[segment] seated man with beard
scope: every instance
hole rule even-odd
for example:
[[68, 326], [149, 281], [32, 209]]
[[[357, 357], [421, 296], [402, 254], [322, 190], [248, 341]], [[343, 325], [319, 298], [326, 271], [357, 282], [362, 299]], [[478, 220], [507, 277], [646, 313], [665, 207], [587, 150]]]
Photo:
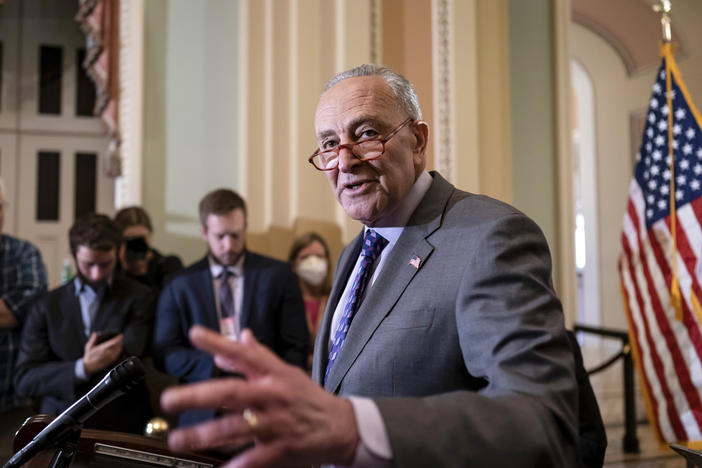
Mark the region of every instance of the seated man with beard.
[[[99, 382], [108, 371], [128, 355], [141, 356], [148, 351], [152, 334], [154, 302], [155, 297], [148, 287], [115, 272], [117, 253], [121, 240], [121, 232], [109, 217], [99, 214], [89, 214], [78, 219], [69, 231], [70, 248], [76, 264], [78, 274], [73, 280], [41, 296], [32, 304], [29, 316], [23, 330], [14, 382], [17, 392], [25, 397], [41, 399], [40, 412], [58, 415]], [[146, 387], [142, 386], [108, 404], [86, 422], [86, 427], [126, 432], [141, 433], [151, 413]]]

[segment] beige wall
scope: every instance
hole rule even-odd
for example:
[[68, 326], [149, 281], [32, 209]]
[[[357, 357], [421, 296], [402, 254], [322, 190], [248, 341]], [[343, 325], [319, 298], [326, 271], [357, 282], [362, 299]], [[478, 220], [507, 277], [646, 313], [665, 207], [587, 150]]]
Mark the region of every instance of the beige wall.
[[[563, 43], [571, 43], [572, 56], [584, 66], [593, 80], [595, 94], [597, 174], [598, 222], [602, 324], [610, 326], [624, 326], [616, 267], [622, 214], [632, 170], [631, 151], [638, 144], [629, 127], [631, 113], [645, 111], [657, 63], [629, 75], [614, 47], [593, 32], [575, 24], [563, 35], [568, 0], [217, 0], [149, 0], [144, 2], [142, 126], [140, 189], [131, 189], [129, 201], [141, 202], [153, 216], [156, 245], [164, 251], [180, 253], [188, 263], [204, 253], [196, 218], [196, 203], [207, 190], [226, 184], [242, 192], [250, 204], [250, 247], [283, 259], [294, 236], [312, 228], [329, 238], [334, 255], [359, 231], [359, 224], [349, 220], [336, 204], [323, 174], [313, 170], [305, 160], [314, 147], [313, 114], [323, 84], [335, 72], [377, 57], [414, 80], [432, 134], [438, 134], [445, 117], [451, 142], [450, 178], [459, 188], [485, 193], [516, 204], [537, 220], [551, 241], [559, 291], [568, 304], [568, 281], [572, 281], [567, 205], [571, 183], [566, 172], [568, 149], [560, 131], [565, 113], [561, 87]], [[677, 61], [695, 103], [702, 106], [702, 20], [702, 1], [675, 0], [672, 25], [684, 47]], [[436, 103], [444, 96], [436, 83], [448, 76], [449, 113], [439, 113]], [[432, 138], [428, 167], [434, 168], [440, 155]], [[434, 36], [443, 27], [451, 49], [447, 52]], [[451, 9], [441, 23], [435, 16], [439, 5]], [[448, 63], [447, 76], [437, 74], [438, 58]]]
[[702, 109], [702, 49], [700, 45], [702, 41], [702, 2], [695, 0], [675, 0], [673, 13], [673, 26], [685, 46], [685, 53], [676, 59], [685, 83], [698, 110]]
[[[431, 22], [426, 20], [431, 18], [431, 0], [383, 0], [382, 5], [382, 59], [383, 64], [401, 73], [411, 81], [419, 98], [424, 120], [431, 122], [435, 122], [432, 96], [432, 68], [427, 65], [432, 63], [432, 39]], [[429, 168], [434, 168], [433, 153], [433, 142], [430, 138], [427, 151], [427, 164]]]
[[[370, 60], [371, 55], [382, 57], [382, 62], [407, 75], [415, 84], [426, 119], [435, 130], [432, 62], [436, 44], [432, 42], [432, 2], [428, 0], [389, 0], [379, 3], [382, 20], [374, 26], [369, 20], [374, 3], [369, 0], [310, 0], [291, 2], [238, 0], [239, 23], [230, 18], [230, 29], [219, 34], [209, 30], [206, 40], [230, 44], [237, 71], [226, 97], [235, 114], [231, 132], [237, 139], [230, 151], [233, 162], [224, 163], [205, 150], [186, 158], [172, 142], [187, 138], [185, 130], [170, 123], [182, 120], [183, 101], [191, 100], [191, 82], [171, 74], [195, 75], [186, 59], [179, 71], [170, 60], [176, 53], [173, 31], [180, 31], [179, 43], [189, 39], [204, 47], [205, 41], [195, 35], [184, 12], [190, 9], [203, 14], [204, 7], [157, 0], [145, 5], [144, 166], [143, 203], [155, 218], [155, 243], [164, 250], [181, 253], [188, 263], [203, 253], [202, 243], [197, 236], [196, 203], [206, 191], [224, 183], [241, 192], [249, 204], [250, 247], [283, 259], [293, 238], [306, 230], [317, 229], [328, 237], [334, 254], [360, 230], [359, 223], [349, 220], [337, 205], [323, 174], [314, 170], [306, 161], [314, 146], [313, 115], [322, 86], [335, 72]], [[491, 79], [491, 75], [507, 76], [506, 1], [484, 3], [480, 12], [475, 1], [455, 3], [452, 15], [457, 26], [452, 32], [455, 42], [451, 57], [456, 106], [451, 118], [455, 146], [461, 149], [452, 178], [464, 189], [491, 193], [509, 201], [511, 191], [509, 137], [500, 129], [507, 121], [508, 81]], [[478, 59], [486, 65], [481, 84], [490, 91], [478, 106]], [[227, 83], [218, 78], [207, 84], [213, 96]], [[216, 171], [215, 183], [198, 177], [199, 170]], [[196, 125], [206, 127], [212, 116], [202, 115]], [[378, 50], [371, 51], [373, 33], [379, 37]], [[174, 205], [169, 189], [176, 186], [178, 203]], [[428, 156], [428, 168], [435, 168], [431, 147]], [[474, 28], [476, 24], [484, 24], [479, 41]], [[478, 118], [479, 106], [488, 118]], [[479, 143], [491, 151], [479, 152]], [[479, 42], [486, 46], [479, 54]]]
[[236, 58], [237, 36], [228, 26], [237, 19], [237, 5], [227, 0], [212, 0], [205, 3], [182, 0], [157, 0], [145, 2], [143, 185], [143, 204], [153, 217], [155, 246], [164, 251], [179, 253], [187, 263], [204, 254], [197, 218], [197, 203], [203, 194], [216, 187], [238, 188], [237, 128], [236, 61], [227, 58]]
[[555, 113], [555, 85], [553, 49], [554, 43], [549, 0], [535, 0], [528, 2], [512, 0], [510, 4], [510, 44], [512, 163], [514, 171], [518, 176], [513, 178], [514, 204], [539, 223], [552, 248], [558, 240], [557, 225], [557, 193], [555, 189], [556, 160]]
[[[161, 250], [180, 253], [186, 262], [195, 261], [205, 250], [199, 237], [196, 215], [197, 203], [205, 192], [219, 186], [228, 186], [240, 192], [247, 201], [249, 209], [249, 248], [284, 259], [294, 237], [308, 230], [317, 230], [327, 238], [334, 256], [358, 232], [360, 225], [349, 220], [337, 206], [324, 175], [306, 162], [315, 144], [313, 121], [314, 111], [324, 83], [336, 72], [355, 64], [370, 61], [369, 1], [346, 1], [308, 0], [296, 2], [238, 0], [209, 3], [156, 0], [145, 4], [143, 203], [154, 218], [155, 230], [154, 242]], [[217, 134], [220, 140], [206, 142], [199, 138], [210, 128], [227, 129]], [[188, 119], [186, 106], [195, 106], [191, 130], [178, 124]], [[218, 12], [214, 27], [205, 28], [203, 18], [212, 13], [213, 6]], [[221, 62], [202, 64], [208, 54], [214, 54]], [[198, 112], [211, 107], [229, 109], [219, 113]], [[186, 155], [180, 146], [200, 146]], [[170, 59], [179, 54], [183, 57], [177, 64]], [[212, 77], [203, 83], [200, 72]], [[217, 156], [226, 152], [225, 161]], [[208, 99], [195, 102], [200, 95]], [[227, 62], [226, 49], [231, 53]]]
[[576, 315], [575, 292], [575, 273], [573, 241], [574, 223], [572, 191], [572, 179], [563, 184], [563, 178], [571, 175], [571, 154], [568, 95], [569, 71], [567, 62], [569, 9], [567, 0], [533, 0], [529, 2], [510, 0], [509, 5], [509, 28], [511, 145], [512, 191], [514, 205], [531, 217], [542, 228], [550, 247], [553, 259], [553, 277], [556, 290], [561, 298], [567, 321], [571, 324]]
[[633, 167], [629, 134], [629, 113], [647, 103], [653, 81], [652, 76], [640, 77], [634, 80], [629, 79], [623, 64], [616, 53], [603, 39], [581, 26], [574, 24], [571, 31], [571, 48], [573, 57], [586, 69], [593, 83], [594, 91], [595, 120], [596, 187], [583, 187], [583, 191], [593, 190], [597, 193], [599, 250], [601, 305], [601, 325], [626, 329], [626, 322], [622, 310], [617, 264], [623, 215]]
[[[476, 174], [478, 185], [475, 190], [507, 202], [513, 203], [512, 170], [512, 158], [510, 110], [510, 80], [509, 29], [508, 4], [507, 0], [487, 1], [477, 2], [476, 23], [473, 36], [478, 41], [476, 70], [478, 91], [477, 96], [478, 113], [480, 117], [478, 122], [470, 122], [478, 131], [480, 165]], [[461, 178], [457, 181], [462, 187], [461, 181], [466, 179], [466, 171], [459, 163], [458, 173]], [[471, 40], [467, 37], [461, 39], [465, 43]]]
[[[232, 179], [229, 185], [240, 191], [249, 203], [249, 242], [251, 248], [284, 259], [294, 236], [311, 229], [319, 231], [329, 240], [334, 257], [357, 234], [361, 225], [348, 219], [335, 202], [325, 177], [305, 161], [314, 148], [313, 112], [323, 85], [336, 72], [375, 58], [405, 74], [415, 83], [431, 135], [443, 131], [450, 141], [448, 166], [441, 169], [460, 188], [475, 192], [486, 193], [512, 203], [516, 186], [520, 190], [520, 204], [538, 220], [553, 243], [558, 234], [558, 204], [552, 188], [557, 186], [553, 116], [556, 97], [553, 92], [541, 91], [549, 96], [547, 121], [540, 122], [549, 142], [543, 142], [543, 134], [533, 137], [548, 146], [548, 151], [528, 151], [530, 159], [518, 159], [518, 171], [541, 169], [539, 178], [514, 180], [512, 130], [513, 115], [524, 117], [529, 123], [530, 104], [517, 100], [515, 103], [510, 87], [521, 75], [510, 75], [510, 36], [515, 30], [515, 24], [510, 24], [510, 0], [465, 0], [457, 3], [437, 0], [237, 0], [237, 20], [229, 19], [230, 29], [218, 35], [209, 30], [207, 40], [230, 44], [232, 60], [236, 62], [232, 86], [237, 87], [225, 97], [233, 102], [231, 134], [235, 137], [230, 169], [204, 150], [186, 161], [169, 147], [175, 128], [169, 125], [178, 106], [178, 83], [187, 95], [184, 80], [173, 80], [169, 73], [181, 73], [169, 67], [173, 51], [172, 33], [189, 34], [187, 19], [181, 13], [187, 7], [178, 2], [148, 1], [145, 8], [144, 203], [156, 222], [155, 245], [167, 251], [180, 252], [188, 263], [204, 253], [202, 241], [197, 237], [195, 205], [211, 183], [194, 178], [182, 184], [183, 170], [190, 179], [192, 163], [218, 172], [217, 177]], [[537, 62], [548, 68], [544, 73], [554, 76], [554, 59], [543, 49], [554, 47], [554, 34], [546, 34], [547, 43], [527, 50], [523, 65]], [[552, 27], [550, 0], [545, 0], [545, 9], [525, 9], [512, 23]], [[169, 203], [168, 187], [179, 181], [177, 210]], [[436, 140], [429, 149], [428, 169], [437, 168]], [[220, 78], [208, 83], [208, 92], [216, 96], [218, 86], [226, 85]], [[436, 71], [440, 60], [449, 86], [437, 86], [442, 76]], [[442, 99], [450, 105], [439, 117], [436, 105]], [[437, 18], [437, 7], [449, 9], [443, 18]], [[380, 21], [372, 22], [372, 13], [380, 14]], [[437, 42], [437, 31], [443, 34], [443, 42]], [[554, 249], [554, 261], [558, 261], [559, 249]], [[532, 182], [539, 190], [531, 190]]]

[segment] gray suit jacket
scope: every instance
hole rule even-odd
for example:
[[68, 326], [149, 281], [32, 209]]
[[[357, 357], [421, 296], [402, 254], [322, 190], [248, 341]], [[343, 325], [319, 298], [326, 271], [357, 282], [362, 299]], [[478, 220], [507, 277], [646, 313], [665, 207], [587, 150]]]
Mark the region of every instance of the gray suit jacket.
[[[394, 467], [484, 467], [577, 467], [577, 387], [572, 356], [565, 333], [561, 305], [552, 288], [550, 256], [545, 238], [535, 223], [513, 207], [489, 198], [460, 191], [434, 172], [434, 181], [384, 263], [384, 267], [356, 314], [324, 388], [339, 395], [354, 395], [374, 398], [384, 420], [392, 448]], [[327, 361], [331, 318], [360, 250], [362, 235], [343, 250], [336, 268], [330, 300], [316, 341], [313, 376], [321, 384]], [[415, 255], [421, 260], [418, 269], [409, 262]]]

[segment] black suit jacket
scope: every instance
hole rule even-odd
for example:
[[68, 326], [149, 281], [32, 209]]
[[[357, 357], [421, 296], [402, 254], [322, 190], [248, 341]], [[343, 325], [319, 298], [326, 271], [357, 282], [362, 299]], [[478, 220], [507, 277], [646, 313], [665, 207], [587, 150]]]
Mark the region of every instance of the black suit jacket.
[[[174, 276], [165, 287], [160, 296], [156, 316], [154, 347], [154, 361], [157, 367], [185, 382], [202, 381], [218, 375], [212, 356], [193, 348], [188, 340], [188, 331], [195, 323], [219, 332], [212, 277], [207, 256]], [[306, 323], [304, 306], [298, 281], [287, 263], [246, 251], [244, 263], [244, 288], [240, 323], [241, 329], [249, 328], [260, 342], [267, 346], [288, 363], [305, 368], [309, 334]], [[179, 425], [189, 425], [212, 418], [215, 411], [184, 412], [179, 421]]]
[[[80, 304], [72, 281], [41, 296], [32, 304], [28, 320], [24, 326], [14, 381], [18, 393], [24, 396], [41, 400], [41, 413], [59, 414], [94, 386], [119, 360], [102, 371], [91, 376], [87, 382], [76, 382], [74, 370], [76, 360], [83, 356], [86, 342]], [[117, 331], [123, 333], [123, 355], [143, 356], [149, 349], [152, 332], [155, 297], [150, 288], [116, 273], [112, 283], [101, 302], [94, 323], [90, 325], [92, 331]], [[89, 427], [127, 432], [141, 433], [151, 413], [146, 386], [141, 387], [113, 401], [88, 420], [85, 425]]]

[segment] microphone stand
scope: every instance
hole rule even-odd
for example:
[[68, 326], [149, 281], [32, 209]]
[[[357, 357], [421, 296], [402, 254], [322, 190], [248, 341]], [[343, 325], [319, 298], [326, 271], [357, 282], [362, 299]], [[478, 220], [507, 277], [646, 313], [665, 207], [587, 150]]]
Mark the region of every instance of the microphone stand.
[[65, 410], [13, 456], [4, 466], [4, 468], [18, 468], [29, 460], [38, 452], [47, 448], [59, 448], [51, 466], [55, 468], [68, 468], [76, 450], [84, 422], [92, 416], [103, 407], [118, 397], [125, 394], [143, 380], [144, 370], [140, 360], [135, 357], [130, 357], [120, 363], [109, 371], [100, 382]]
[[83, 426], [84, 425], [76, 423], [55, 445], [58, 449], [48, 468], [69, 468], [77, 449], [78, 444]]

